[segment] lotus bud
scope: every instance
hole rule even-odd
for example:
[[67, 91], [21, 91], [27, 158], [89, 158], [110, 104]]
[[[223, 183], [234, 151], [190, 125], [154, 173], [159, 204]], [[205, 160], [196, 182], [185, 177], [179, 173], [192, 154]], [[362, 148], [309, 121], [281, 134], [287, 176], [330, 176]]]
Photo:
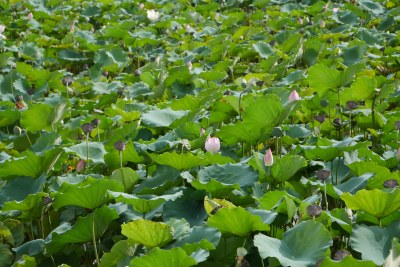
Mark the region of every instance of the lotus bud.
[[320, 21], [320, 25], [323, 29], [325, 26], [325, 21], [323, 20]]
[[189, 71], [191, 71], [193, 67], [192, 63], [190, 60], [187, 64]]
[[264, 162], [266, 166], [272, 166], [273, 164], [273, 155], [271, 149], [269, 148], [266, 152], [265, 156], [264, 157]]
[[93, 128], [94, 128], [92, 124], [90, 123], [86, 123], [81, 126], [81, 127], [84, 133], [86, 134], [92, 132]]
[[301, 26], [303, 24], [303, 20], [300, 16], [298, 19], [298, 22]]
[[82, 172], [80, 171], [84, 170], [85, 166], [85, 161], [81, 159], [77, 164], [76, 167], [76, 171], [78, 172]]
[[140, 3], [139, 8], [140, 10], [144, 9], [144, 4], [142, 3]]
[[5, 30], [5, 26], [4, 25], [0, 25], [0, 34], [2, 34]]
[[293, 90], [289, 96], [288, 101], [289, 99], [289, 103], [292, 103], [293, 102], [301, 99], [299, 95], [296, 90]]
[[200, 135], [201, 137], [204, 133], [205, 135], [205, 130], [206, 129], [202, 128], [200, 130]]
[[346, 206], [345, 210], [347, 214], [349, 217], [350, 218], [352, 219], [353, 218], [353, 214], [351, 209], [347, 207]]
[[322, 207], [318, 205], [314, 204], [313, 204], [307, 207], [307, 214], [311, 217], [317, 217], [321, 215], [322, 211]]
[[31, 11], [27, 16], [27, 17], [29, 20], [33, 19], [33, 15]]
[[217, 12], [214, 17], [215, 20], [218, 21], [220, 16], [219, 12], [218, 14]]
[[323, 181], [325, 181], [330, 175], [331, 174], [330, 171], [326, 170], [318, 170], [316, 173], [317, 178]]
[[75, 25], [73, 24], [71, 25], [70, 25], [69, 29], [70, 33], [74, 33], [75, 29]]
[[351, 255], [352, 254], [348, 251], [344, 250], [338, 250], [334, 255], [333, 260], [336, 261], [340, 261], [346, 257], [347, 256]]
[[97, 127], [100, 123], [100, 119], [96, 118], [92, 120], [91, 123], [93, 126]]
[[213, 154], [217, 153], [220, 149], [220, 141], [218, 137], [208, 137], [205, 143], [205, 149], [209, 152]]
[[389, 179], [385, 181], [383, 185], [385, 186], [383, 187], [389, 188], [393, 188], [398, 187], [398, 181], [394, 179]]
[[334, 13], [337, 13], [339, 10], [340, 9], [336, 7], [332, 9], [333, 14]]
[[114, 148], [119, 151], [124, 151], [126, 147], [126, 144], [125, 143], [121, 141], [118, 141], [114, 143]]

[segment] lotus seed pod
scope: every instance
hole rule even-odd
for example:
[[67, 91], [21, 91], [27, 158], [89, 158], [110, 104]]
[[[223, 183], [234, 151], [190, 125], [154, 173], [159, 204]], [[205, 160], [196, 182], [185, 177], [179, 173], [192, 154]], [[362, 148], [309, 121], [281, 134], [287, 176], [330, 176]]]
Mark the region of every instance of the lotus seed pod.
[[93, 126], [97, 127], [100, 123], [101, 122], [100, 119], [96, 118], [92, 120], [91, 123]]
[[314, 204], [313, 204], [307, 207], [307, 214], [311, 217], [317, 217], [321, 215], [322, 211], [322, 207], [318, 205]]
[[347, 101], [346, 104], [347, 108], [351, 110], [353, 110], [357, 108], [358, 108], [358, 106], [357, 102], [353, 101]]
[[334, 254], [333, 260], [337, 261], [341, 261], [344, 258], [349, 255], [351, 255], [351, 253], [345, 250], [338, 250], [337, 252], [336, 250], [335, 256]]
[[116, 150], [120, 151], [124, 151], [126, 147], [126, 144], [125, 143], [121, 141], [118, 141], [114, 143], [114, 146]]
[[327, 170], [318, 170], [316, 173], [316, 177], [320, 180], [324, 181], [330, 176], [331, 172]]
[[92, 132], [93, 128], [94, 128], [92, 124], [90, 123], [86, 123], [81, 126], [81, 127], [83, 131], [85, 134], [88, 133]]
[[398, 181], [394, 179], [389, 179], [385, 181], [383, 185], [385, 186], [383, 187], [389, 188], [393, 188], [398, 187]]

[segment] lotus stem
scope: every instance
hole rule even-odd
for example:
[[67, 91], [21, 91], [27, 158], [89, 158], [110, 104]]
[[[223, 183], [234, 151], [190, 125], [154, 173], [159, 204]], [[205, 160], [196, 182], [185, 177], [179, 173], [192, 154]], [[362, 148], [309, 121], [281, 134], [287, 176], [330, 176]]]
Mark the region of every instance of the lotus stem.
[[326, 207], [326, 210], [328, 210], [328, 206], [327, 193], [326, 185], [326, 181], [324, 181], [324, 195]]
[[87, 155], [86, 159], [87, 165], [89, 161], [89, 144], [88, 146], [89, 133], [87, 133], [86, 136], [86, 155], [87, 153], [86, 157]]
[[95, 221], [93, 217], [92, 229], [92, 233], [93, 241], [94, 249], [96, 260], [96, 265], [99, 266], [99, 258], [97, 250], [97, 247], [95, 235], [95, 228], [94, 228], [95, 226], [94, 221]]

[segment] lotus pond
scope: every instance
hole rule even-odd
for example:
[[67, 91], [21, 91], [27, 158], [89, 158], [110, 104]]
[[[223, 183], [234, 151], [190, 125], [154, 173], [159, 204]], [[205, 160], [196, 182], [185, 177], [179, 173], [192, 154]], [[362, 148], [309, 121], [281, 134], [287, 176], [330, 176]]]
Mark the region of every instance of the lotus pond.
[[399, 172], [400, 90], [400, 4], [399, 0], [305, 1], [271, 0], [114, 0], [0, 0], [0, 266], [150, 266], [180, 267], [193, 266], [293, 266], [354, 266], [400, 266], [400, 176]]

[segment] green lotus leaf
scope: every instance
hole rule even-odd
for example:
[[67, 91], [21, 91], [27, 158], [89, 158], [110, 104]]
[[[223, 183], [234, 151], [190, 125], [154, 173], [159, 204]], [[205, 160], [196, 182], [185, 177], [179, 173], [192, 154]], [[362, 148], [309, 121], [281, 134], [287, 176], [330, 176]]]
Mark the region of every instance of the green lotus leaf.
[[13, 267], [36, 267], [37, 265], [35, 258], [27, 255], [23, 255], [18, 261], [14, 262]]
[[218, 135], [222, 140], [224, 144], [231, 145], [235, 145], [239, 142], [246, 142], [251, 144], [255, 144], [260, 140], [261, 129], [255, 125], [249, 125], [248, 123], [238, 122], [234, 123], [236, 124], [230, 125], [226, 125], [222, 126]]
[[[114, 140], [117, 140], [113, 143], [110, 142], [113, 140], [109, 139], [107, 143], [112, 144], [112, 147], [105, 147], [107, 148], [107, 152], [104, 156], [104, 160], [110, 170], [114, 170], [120, 168], [120, 164], [121, 164], [120, 160], [119, 151], [116, 150], [113, 145], [117, 141], [122, 140], [124, 140], [124, 137], [116, 138]], [[128, 162], [139, 163], [143, 161], [143, 159], [138, 153], [135, 149], [133, 143], [131, 142], [126, 142], [126, 147], [124, 151], [122, 151], [122, 165], [125, 166]]]
[[290, 266], [307, 267], [316, 264], [318, 260], [325, 257], [329, 253], [329, 247], [333, 244], [331, 235], [327, 229], [319, 222], [309, 220], [309, 221], [302, 222], [284, 233], [282, 240], [277, 239], [261, 234], [257, 234], [254, 238], [254, 244], [258, 249], [261, 257], [264, 259], [268, 257], [276, 257], [283, 266]]
[[3, 207], [2, 210], [3, 212], [8, 211], [19, 211], [22, 213], [17, 217], [26, 219], [29, 218], [35, 218], [40, 215], [41, 209], [43, 205], [43, 201], [42, 198], [46, 196], [47, 196], [47, 194], [43, 192], [38, 192], [40, 193], [33, 194], [29, 194], [24, 200], [20, 201], [15, 201], [5, 202]]
[[307, 166], [307, 162], [306, 159], [301, 156], [295, 155], [286, 155], [281, 158], [277, 158], [274, 163], [271, 167], [271, 173], [275, 180], [279, 182], [283, 182], [291, 178], [298, 171], [303, 168]]
[[97, 179], [89, 177], [85, 180], [79, 184], [72, 184], [64, 183], [59, 191], [54, 194], [54, 199], [53, 206], [55, 210], [57, 210], [65, 206], [73, 205], [89, 209], [94, 209], [106, 203], [111, 200], [110, 196], [108, 194], [108, 190], [116, 191], [120, 192], [124, 190], [123, 185], [115, 181], [107, 179]]
[[131, 244], [126, 240], [121, 240], [116, 243], [113, 246], [109, 252], [104, 253], [101, 259], [99, 267], [103, 267], [118, 266], [118, 263], [122, 261], [129, 261], [131, 257], [130, 255], [131, 255], [135, 252], [136, 248], [135, 247], [136, 245]]
[[260, 57], [265, 59], [269, 57], [271, 55], [275, 54], [274, 50], [272, 48], [269, 44], [263, 42], [259, 42], [255, 44], [253, 44], [253, 48], [258, 52]]
[[228, 75], [224, 72], [216, 71], [205, 71], [207, 72], [202, 72], [199, 76], [203, 79], [207, 81], [220, 81], [224, 80], [227, 76]]
[[388, 168], [381, 166], [376, 162], [372, 161], [359, 161], [348, 165], [349, 168], [358, 175], [362, 175], [368, 172], [369, 173], [373, 173], [376, 175], [368, 180], [367, 183], [367, 189], [375, 189], [373, 188], [383, 189], [384, 187], [383, 185], [386, 180], [391, 179], [400, 179], [399, 172], [394, 172], [392, 173]]
[[204, 190], [211, 194], [214, 197], [221, 197], [225, 196], [229, 193], [236, 189], [240, 191], [240, 187], [238, 184], [228, 185], [218, 181], [214, 179], [207, 180], [204, 184], [204, 182], [197, 178], [190, 184], [196, 189], [199, 190]]
[[165, 108], [167, 109], [163, 109], [157, 110], [159, 109], [152, 110], [142, 114], [142, 119], [144, 123], [152, 127], [168, 127], [175, 121], [181, 118], [186, 115], [187, 115], [187, 111], [175, 111], [170, 108]]
[[76, 153], [78, 157], [85, 161], [88, 157], [88, 159], [93, 161], [94, 162], [100, 162], [104, 163], [104, 155], [107, 153], [105, 149], [103, 144], [99, 142], [82, 142], [82, 143], [72, 146], [68, 147], [64, 147], [64, 150], [68, 153]]
[[59, 52], [59, 55], [60, 59], [68, 61], [86, 61], [88, 58], [84, 56], [80, 52], [68, 49], [64, 49]]
[[308, 73], [308, 79], [310, 87], [316, 90], [320, 96], [324, 96], [328, 89], [332, 89], [341, 86], [341, 72], [337, 70], [329, 68], [329, 67], [323, 64], [316, 64], [309, 68]]
[[42, 253], [45, 247], [45, 243], [43, 239], [34, 239], [36, 240], [29, 241], [16, 248], [13, 249], [13, 251], [15, 251], [17, 259], [18, 259], [25, 254], [25, 255], [34, 256], [40, 254], [38, 253]]
[[396, 221], [384, 228], [377, 226], [355, 225], [353, 229], [352, 233], [350, 237], [350, 246], [355, 250], [361, 253], [362, 260], [369, 260], [373, 261], [376, 265], [382, 265], [386, 259], [389, 255], [392, 244], [392, 238], [400, 236], [400, 225], [399, 221]]
[[345, 103], [348, 101], [357, 101], [368, 100], [372, 97], [374, 96], [375, 90], [377, 86], [377, 82], [375, 78], [367, 76], [362, 76], [357, 78], [355, 82], [353, 82], [351, 86], [343, 91], [340, 96], [341, 100]]
[[164, 223], [160, 222], [155, 222], [143, 219], [133, 221], [129, 222], [122, 225], [122, 234], [128, 237], [129, 242], [137, 244], [141, 244], [145, 246], [149, 249], [157, 247], [161, 247], [173, 240], [173, 228]]
[[124, 192], [131, 192], [134, 186], [139, 180], [140, 179], [138, 174], [132, 169], [127, 167], [123, 167], [123, 168], [116, 169], [108, 179], [117, 181], [124, 186], [125, 189]]
[[36, 178], [41, 176], [44, 173], [48, 173], [52, 169], [54, 165], [58, 160], [63, 150], [56, 148], [56, 149], [48, 150], [42, 156], [32, 153], [26, 153], [24, 157], [6, 161], [0, 165], [0, 177], [4, 177], [8, 178], [16, 176], [27, 176]]
[[18, 120], [19, 120], [21, 116], [21, 112], [17, 110], [0, 110], [0, 127], [4, 127], [12, 124]]
[[353, 210], [363, 210], [379, 219], [384, 217], [400, 209], [400, 190], [395, 190], [391, 192], [385, 192], [378, 189], [368, 190], [363, 189], [363, 190], [358, 191], [354, 196], [349, 193], [344, 193], [341, 197], [345, 203], [347, 207]]
[[181, 196], [182, 196], [182, 191], [178, 191], [177, 193], [169, 195], [165, 194], [161, 196], [149, 195], [142, 195], [136, 196], [128, 194], [116, 192], [110, 192], [110, 193], [114, 198], [117, 202], [122, 202], [131, 205], [135, 211], [145, 214], [153, 210], [167, 201], [173, 201]]
[[8, 245], [6, 244], [0, 244], [0, 256], [1, 254], [0, 261], [0, 266], [11, 266], [13, 259], [13, 255]]
[[70, 244], [90, 242], [94, 240], [98, 240], [104, 233], [112, 221], [118, 218], [116, 210], [104, 205], [100, 208], [96, 209], [90, 214], [85, 217], [78, 217], [78, 218], [75, 224], [71, 226], [71, 224], [67, 222], [61, 224], [48, 235], [45, 240], [46, 249], [46, 253], [51, 255], [61, 250], [65, 245]]
[[344, 64], [347, 66], [350, 66], [356, 63], [361, 60], [363, 56], [367, 49], [367, 46], [365, 45], [357, 45], [350, 48], [347, 48], [343, 53]]
[[51, 131], [52, 129], [53, 108], [51, 105], [40, 103], [28, 107], [30, 109], [23, 111], [21, 118], [21, 124], [27, 131], [34, 132], [44, 130]]
[[370, 261], [363, 261], [356, 259], [349, 255], [340, 261], [335, 261], [329, 258], [327, 258], [318, 266], [323, 267], [339, 267], [343, 266], [362, 267], [376, 267], [376, 265], [374, 262]]
[[164, 152], [166, 153], [158, 154], [151, 154], [150, 156], [154, 162], [155, 162], [159, 164], [170, 166], [176, 169], [181, 171], [183, 170], [187, 170], [200, 166], [207, 164], [207, 161], [191, 153]]
[[256, 231], [269, 231], [269, 225], [263, 223], [261, 216], [254, 215], [249, 212], [241, 207], [236, 207], [234, 208], [222, 208], [218, 210], [215, 214], [209, 218], [207, 223], [211, 226], [216, 228], [223, 233], [228, 233], [240, 236], [246, 236], [250, 233]]
[[250, 166], [243, 164], [233, 164], [229, 163], [224, 165], [215, 165], [203, 168], [198, 173], [199, 181], [204, 184], [208, 183], [209, 181], [213, 179], [225, 185], [230, 185], [239, 184], [240, 187], [244, 188], [252, 186], [258, 179], [258, 173], [253, 170]]
[[147, 256], [137, 257], [132, 260], [130, 264], [131, 267], [152, 267], [156, 266], [163, 267], [177, 266], [182, 267], [187, 267], [192, 266], [197, 264], [195, 259], [187, 255], [185, 251], [181, 248], [174, 248], [170, 250], [162, 250], [158, 248], [153, 249]]

